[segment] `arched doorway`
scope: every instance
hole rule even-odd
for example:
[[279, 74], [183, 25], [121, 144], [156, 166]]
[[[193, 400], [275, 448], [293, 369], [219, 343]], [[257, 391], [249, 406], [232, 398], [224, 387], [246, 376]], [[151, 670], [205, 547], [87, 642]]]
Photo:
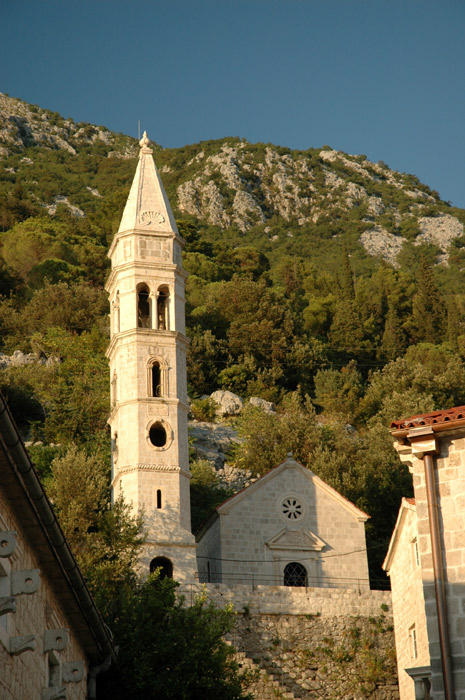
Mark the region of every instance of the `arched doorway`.
[[150, 573], [154, 573], [158, 569], [160, 569], [159, 579], [168, 578], [173, 578], [173, 566], [172, 562], [168, 558], [161, 556], [153, 559], [150, 563]]
[[298, 562], [291, 562], [287, 564], [284, 570], [284, 585], [294, 587], [308, 587], [308, 579], [306, 567]]

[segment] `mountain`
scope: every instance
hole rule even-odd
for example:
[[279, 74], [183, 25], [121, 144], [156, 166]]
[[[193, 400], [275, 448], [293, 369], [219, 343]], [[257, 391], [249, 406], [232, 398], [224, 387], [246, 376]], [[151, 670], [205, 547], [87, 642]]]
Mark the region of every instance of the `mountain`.
[[[451, 207], [414, 176], [393, 171], [384, 162], [372, 163], [364, 155], [350, 155], [325, 147], [298, 151], [269, 144], [252, 144], [237, 138], [226, 138], [173, 149], [163, 149], [155, 145], [155, 157], [176, 214], [211, 228], [211, 237], [218, 238], [226, 229], [234, 244], [251, 243], [273, 258], [283, 253], [297, 254], [311, 242], [325, 241], [325, 256], [341, 248], [333, 240], [345, 235], [350, 239], [356, 258], [363, 259], [367, 254], [397, 267], [408, 261], [412, 246], [424, 245], [431, 246], [437, 263], [448, 265], [451, 244], [457, 249], [464, 234], [465, 211]], [[132, 176], [138, 149], [136, 140], [87, 123], [80, 123], [0, 93], [0, 197], [3, 203], [12, 187], [19, 188], [26, 214], [47, 212], [52, 215], [63, 206], [74, 216], [83, 217], [102, 209], [103, 199], [121, 207], [113, 216], [117, 219]], [[9, 214], [11, 203], [3, 207], [3, 230], [9, 228], [16, 219]]]

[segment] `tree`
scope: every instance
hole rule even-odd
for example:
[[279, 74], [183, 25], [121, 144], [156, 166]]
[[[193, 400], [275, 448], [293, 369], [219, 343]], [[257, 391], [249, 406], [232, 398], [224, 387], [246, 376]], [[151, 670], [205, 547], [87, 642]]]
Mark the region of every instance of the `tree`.
[[357, 413], [359, 403], [362, 393], [362, 384], [361, 377], [356, 368], [355, 362], [353, 361], [339, 371], [331, 369], [321, 370], [315, 376], [315, 402], [322, 407], [326, 416], [332, 416], [349, 422], [353, 421]]
[[422, 256], [418, 270], [417, 283], [417, 291], [413, 300], [413, 316], [416, 328], [416, 337], [418, 341], [424, 341], [432, 343], [438, 343], [442, 341], [445, 330], [445, 325], [446, 317], [444, 300], [435, 282], [433, 269], [431, 264], [425, 256]]
[[135, 588], [127, 586], [122, 589], [119, 598], [119, 610], [111, 625], [116, 643], [119, 647], [118, 664], [105, 676], [98, 695], [104, 700], [236, 700], [251, 698], [244, 691], [248, 678], [247, 673], [241, 672], [234, 658], [234, 649], [224, 641], [224, 636], [233, 624], [233, 613], [231, 609], [218, 609], [199, 596], [190, 607], [186, 607], [182, 597], [177, 594], [175, 582], [166, 578], [161, 580], [155, 575], [151, 575], [146, 582]]
[[75, 445], [70, 445], [63, 455], [55, 458], [52, 463], [50, 476], [46, 483], [46, 489], [56, 512], [60, 524], [102, 612], [108, 614], [115, 604], [120, 586], [135, 582], [134, 568], [140, 548], [144, 540], [142, 533], [142, 517], [131, 514], [131, 509], [121, 497], [110, 507], [109, 469], [104, 460], [96, 456], [89, 457]]

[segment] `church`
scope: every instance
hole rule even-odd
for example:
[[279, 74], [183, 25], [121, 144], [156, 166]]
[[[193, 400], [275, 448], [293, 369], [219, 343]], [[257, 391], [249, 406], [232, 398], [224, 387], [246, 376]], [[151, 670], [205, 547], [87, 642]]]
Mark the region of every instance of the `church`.
[[152, 155], [151, 143], [144, 131], [138, 165], [119, 228], [110, 247], [111, 271], [106, 287], [110, 302], [111, 334], [108, 350], [111, 384], [112, 492], [115, 499], [121, 494], [144, 518], [147, 537], [140, 565], [142, 573], [161, 568], [162, 575], [172, 577], [181, 583], [204, 582], [234, 584], [369, 589], [364, 523], [369, 517], [289, 455], [283, 463], [217, 508], [215, 514], [198, 535], [197, 545], [191, 530], [189, 485], [188, 416], [186, 361], [188, 342], [185, 332], [185, 282], [187, 274], [182, 267], [182, 240]]

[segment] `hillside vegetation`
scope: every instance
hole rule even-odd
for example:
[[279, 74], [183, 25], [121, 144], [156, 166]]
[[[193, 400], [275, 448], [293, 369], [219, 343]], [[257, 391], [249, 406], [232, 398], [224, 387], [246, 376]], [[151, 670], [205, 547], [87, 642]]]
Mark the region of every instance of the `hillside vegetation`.
[[[411, 480], [393, 451], [387, 429], [390, 420], [417, 412], [465, 403], [465, 211], [453, 208], [414, 176], [391, 170], [387, 165], [322, 147], [300, 151], [227, 137], [170, 150], [154, 145], [154, 155], [185, 242], [184, 264], [190, 275], [187, 282], [188, 376], [191, 399], [220, 388], [276, 402], [276, 415], [248, 408], [237, 423], [244, 440], [229, 457], [236, 465], [262, 475], [290, 450], [299, 459], [372, 516], [367, 536], [372, 576], [376, 585], [401, 495], [408, 495]], [[109, 469], [109, 440], [106, 432], [109, 386], [104, 350], [108, 341], [108, 307], [103, 285], [109, 270], [107, 250], [117, 228], [136, 166], [137, 140], [0, 95], [0, 271], [1, 385], [28, 439], [42, 477], [55, 495], [64, 471], [58, 467], [77, 449], [82, 460], [95, 459]], [[214, 506], [214, 482], [199, 468], [196, 496]], [[114, 580], [132, 567], [133, 549], [119, 548]], [[107, 565], [83, 554], [81, 560], [98, 582]], [[122, 503], [119, 542], [131, 533]], [[91, 526], [101, 532], [111, 526], [100, 521]], [[108, 496], [108, 484], [100, 486], [103, 502]], [[65, 519], [67, 505], [56, 499]]]

